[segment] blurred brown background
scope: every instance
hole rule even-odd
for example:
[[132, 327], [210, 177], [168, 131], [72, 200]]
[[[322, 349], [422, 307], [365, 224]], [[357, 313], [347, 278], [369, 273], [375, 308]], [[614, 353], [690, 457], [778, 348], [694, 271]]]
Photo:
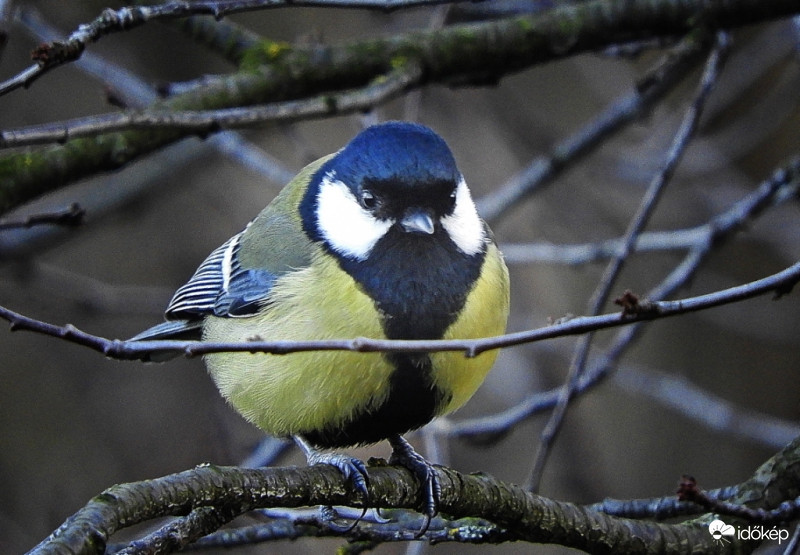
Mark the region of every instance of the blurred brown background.
[[[787, 437], [800, 428], [798, 396], [800, 297], [797, 292], [773, 303], [768, 297], [651, 324], [622, 362], [623, 371], [573, 403], [545, 473], [542, 494], [586, 504], [606, 497], [631, 498], [670, 494], [682, 473], [692, 474], [707, 488], [738, 483], [779, 448], [773, 433], [749, 439], [730, 430], [742, 414], [781, 419]], [[16, 553], [31, 548], [91, 497], [113, 484], [159, 476], [207, 462], [232, 465], [244, 459], [261, 436], [223, 403], [198, 360], [177, 360], [161, 365], [119, 362], [58, 340], [3, 330], [0, 334], [0, 553]], [[26, 209], [30, 213], [76, 201], [88, 207], [87, 225], [69, 232], [0, 232], [0, 305], [53, 323], [69, 323], [102, 336], [126, 338], [159, 321], [168, 299], [210, 251], [240, 229], [272, 198], [281, 185], [196, 138], [119, 171], [83, 182]], [[488, 194], [629, 90], [661, 52], [648, 50], [634, 59], [587, 54], [507, 76], [496, 87], [450, 89], [436, 86], [376, 110], [375, 119], [415, 119], [433, 127], [448, 141], [476, 197]], [[701, 127], [648, 229], [667, 230], [698, 226], [748, 193], [800, 150], [800, 76], [797, 26], [787, 21], [735, 31], [732, 54], [707, 108]], [[626, 129], [492, 226], [500, 242], [587, 243], [620, 236], [665, 153], [695, 87], [700, 67], [646, 117]], [[680, 297], [718, 290], [769, 275], [800, 259], [800, 222], [797, 199], [771, 210], [714, 252]], [[168, 25], [157, 23], [102, 39], [88, 51], [129, 70], [149, 84], [188, 80], [233, 69], [223, 60]], [[272, 39], [341, 41], [428, 26], [434, 10], [420, 9], [387, 14], [350, 10], [281, 9], [232, 18]], [[543, 262], [512, 265], [512, 332], [537, 327], [567, 314], [583, 314], [604, 263], [571, 266]], [[488, 414], [507, 408], [529, 393], [555, 387], [565, 378], [574, 337], [505, 350], [482, 390], [453, 420]], [[107, 111], [102, 82], [73, 65], [58, 69], [26, 89], [0, 98], [0, 127], [7, 128]], [[362, 118], [342, 118], [244, 131], [242, 135], [293, 173], [315, 157], [338, 149], [360, 129]], [[488, 447], [457, 439], [446, 446], [447, 463], [462, 472], [485, 471], [510, 482], [524, 482], [547, 414], [531, 418]], [[644, 292], [660, 281], [681, 258], [681, 251], [635, 255], [614, 289]], [[99, 15], [105, 2], [19, 2], [17, 6], [38, 8], [45, 21], [66, 33]], [[10, 39], [0, 62], [0, 80], [30, 65], [29, 52], [39, 41], [18, 25], [9, 25]], [[634, 387], [645, 377], [671, 378], [661, 400]], [[259, 554], [316, 548], [318, 539], [258, 547]], [[502, 553], [529, 552], [530, 546], [509, 545], [491, 548]], [[303, 464], [302, 456], [290, 450], [278, 464]], [[488, 548], [441, 546], [438, 552], [474, 552]], [[360, 454], [388, 456], [388, 446], [380, 445]], [[596, 355], [614, 332], [603, 332], [596, 339]], [[383, 546], [379, 552], [402, 552], [401, 546]], [[669, 405], [688, 405], [688, 414]], [[331, 551], [341, 542], [324, 543]]]

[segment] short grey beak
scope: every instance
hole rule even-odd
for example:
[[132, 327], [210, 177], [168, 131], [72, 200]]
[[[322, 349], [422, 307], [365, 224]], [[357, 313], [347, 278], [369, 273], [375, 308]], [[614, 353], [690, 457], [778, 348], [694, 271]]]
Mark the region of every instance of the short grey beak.
[[416, 209], [407, 211], [400, 223], [405, 232], [413, 232], [427, 234], [433, 234], [434, 230], [434, 224], [433, 219], [430, 214], [426, 211]]

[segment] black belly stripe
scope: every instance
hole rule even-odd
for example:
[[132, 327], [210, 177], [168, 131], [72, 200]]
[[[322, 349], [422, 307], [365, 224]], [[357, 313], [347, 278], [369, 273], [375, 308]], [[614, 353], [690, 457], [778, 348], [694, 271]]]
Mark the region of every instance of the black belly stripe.
[[355, 415], [354, 419], [344, 424], [334, 425], [323, 430], [314, 431], [304, 434], [307, 440], [320, 447], [342, 447], [354, 445], [375, 443], [395, 434], [401, 434], [418, 428], [429, 422], [443, 403], [449, 401], [444, 393], [433, 385], [431, 379], [431, 361], [427, 354], [394, 353], [386, 355], [396, 368], [390, 378], [390, 394], [384, 403], [370, 411], [365, 410]]
[[[362, 262], [340, 257], [340, 264], [369, 294], [382, 314], [384, 332], [389, 339], [439, 339], [458, 316], [480, 272], [485, 256], [485, 251], [470, 257], [459, 251], [442, 229], [430, 236], [415, 235], [392, 229], [376, 245], [371, 256]], [[390, 353], [385, 355], [395, 367], [390, 379], [388, 396], [380, 406], [360, 410], [347, 422], [337, 422], [323, 430], [311, 431], [304, 434], [307, 440], [320, 447], [337, 447], [375, 443], [395, 434], [401, 434], [419, 428], [432, 420], [451, 399], [451, 393], [440, 390], [433, 384], [431, 359], [428, 354]]]

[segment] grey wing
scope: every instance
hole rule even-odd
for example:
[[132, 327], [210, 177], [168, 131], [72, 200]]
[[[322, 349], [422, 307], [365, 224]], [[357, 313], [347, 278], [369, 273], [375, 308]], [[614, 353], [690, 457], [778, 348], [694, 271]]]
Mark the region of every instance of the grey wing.
[[267, 270], [242, 268], [239, 258], [240, 241], [244, 230], [230, 239], [212, 252], [198, 268], [190, 280], [176, 291], [165, 312], [168, 321], [147, 330], [131, 339], [135, 340], [198, 337], [203, 317], [207, 315], [213, 315], [221, 317], [238, 317], [252, 315], [268, 300], [269, 293], [276, 279], [275, 275]]
[[230, 239], [212, 252], [200, 266], [190, 280], [176, 291], [166, 310], [166, 317], [171, 320], [178, 319], [195, 318], [211, 314], [221, 317], [247, 316], [257, 312], [262, 302], [266, 300], [277, 276], [265, 269], [242, 268], [239, 257], [240, 241], [244, 231]]

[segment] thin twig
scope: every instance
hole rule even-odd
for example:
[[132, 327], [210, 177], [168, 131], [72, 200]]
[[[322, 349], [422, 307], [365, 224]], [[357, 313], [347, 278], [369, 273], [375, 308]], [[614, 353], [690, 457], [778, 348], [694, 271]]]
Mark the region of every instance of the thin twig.
[[[746, 224], [748, 220], [757, 217], [768, 207], [777, 205], [797, 194], [800, 171], [800, 159], [795, 159], [785, 167], [777, 169], [770, 178], [761, 183], [754, 191], [714, 218], [708, 223], [705, 237], [697, 242], [684, 259], [661, 283], [645, 296], [651, 300], [660, 300], [671, 294], [688, 281], [714, 245], [725, 239]], [[560, 388], [530, 395], [517, 404], [497, 414], [471, 419], [448, 425], [445, 430], [446, 434], [464, 436], [504, 433], [517, 423], [535, 414], [553, 407], [558, 399]], [[619, 333], [609, 346], [604, 354], [592, 363], [587, 372], [580, 378], [575, 395], [589, 391], [611, 372], [627, 346], [637, 334], [641, 323], [635, 323]]]
[[130, 110], [14, 129], [0, 132], [0, 148], [14, 147], [57, 142], [64, 143], [72, 139], [95, 136], [105, 133], [135, 129], [177, 129], [203, 135], [230, 128], [240, 128], [271, 122], [290, 122], [314, 117], [347, 114], [372, 108], [396, 97], [418, 82], [422, 76], [422, 69], [415, 63], [409, 62], [361, 89], [300, 100], [263, 105], [211, 110], [172, 111], [168, 110]]
[[28, 228], [39, 225], [54, 225], [72, 227], [82, 225], [86, 211], [77, 203], [73, 203], [69, 207], [59, 210], [45, 213], [33, 214], [17, 220], [0, 220], [0, 231], [9, 229]]
[[210, 15], [217, 19], [238, 13], [288, 6], [308, 6], [342, 8], [368, 8], [389, 11], [408, 7], [446, 3], [467, 0], [213, 0], [197, 0], [192, 2], [178, 1], [150, 6], [129, 6], [115, 10], [107, 7], [93, 22], [81, 25], [63, 41], [56, 41], [40, 45], [33, 53], [33, 59], [37, 62], [10, 79], [0, 84], [0, 95], [32, 84], [35, 80], [56, 67], [79, 59], [88, 44], [95, 42], [104, 36], [134, 28], [156, 20], [182, 18], [190, 16]]
[[628, 314], [612, 313], [590, 317], [578, 317], [540, 328], [488, 338], [443, 340], [397, 340], [361, 338], [337, 340], [277, 341], [256, 340], [242, 343], [160, 340], [135, 342], [109, 339], [82, 331], [70, 324], [59, 326], [29, 317], [0, 306], [0, 317], [10, 323], [12, 331], [28, 331], [62, 339], [102, 353], [110, 358], [125, 360], [143, 359], [156, 354], [171, 354], [191, 357], [220, 352], [268, 353], [280, 355], [304, 351], [403, 352], [427, 352], [460, 351], [470, 358], [486, 351], [571, 335], [578, 335], [601, 329], [624, 326], [694, 312], [741, 301], [772, 292], [776, 298], [789, 293], [794, 285], [800, 280], [800, 261], [780, 272], [749, 283], [703, 295], [672, 301], [649, 302], [646, 310]]
[[[611, 258], [620, 252], [625, 240], [621, 237], [594, 242], [567, 244], [557, 244], [546, 242], [514, 243], [501, 243], [500, 246], [507, 264], [521, 265], [550, 263], [571, 266], [581, 266]], [[640, 235], [633, 247], [636, 254], [677, 250], [684, 251], [704, 242], [708, 236], [708, 223], [690, 228], [675, 230], [645, 232]]]
[[[771, 176], [749, 194], [699, 228], [697, 237], [691, 241], [692, 247], [682, 263], [659, 285], [647, 294], [648, 299], [659, 300], [671, 294], [688, 281], [711, 248], [746, 226], [749, 221], [763, 214], [767, 208], [777, 206], [789, 199], [796, 198], [800, 184], [800, 157], [789, 162], [786, 166], [776, 169]], [[517, 423], [532, 415], [553, 407], [558, 399], [559, 389], [529, 395], [517, 404], [499, 413], [448, 424], [443, 427], [443, 433], [460, 436], [495, 434], [504, 433]], [[627, 345], [632, 339], [641, 324], [637, 323], [625, 329], [612, 343], [604, 355], [594, 362], [580, 380], [575, 394], [589, 391], [611, 371]], [[616, 251], [616, 247], [608, 252], [609, 256]], [[648, 235], [641, 235], [642, 242]]]
[[[600, 512], [619, 517], [637, 519], [642, 519], [646, 518], [660, 520], [682, 516], [686, 516], [698, 514], [705, 512], [703, 508], [692, 502], [679, 500], [674, 494], [669, 496], [643, 499], [620, 500], [616, 499], [605, 499], [600, 502], [587, 505], [586, 509]], [[739, 490], [739, 486], [729, 486], [727, 487], [706, 491], [706, 495], [717, 500], [725, 500], [730, 499], [737, 495]]]
[[229, 19], [222, 21], [200, 16], [192, 16], [175, 21], [175, 25], [194, 40], [221, 55], [231, 62], [238, 65], [249, 48], [253, 47], [263, 40], [262, 36], [239, 24]]
[[118, 551], [113, 555], [138, 555], [144, 553], [151, 555], [164, 555], [178, 551], [191, 544], [197, 540], [217, 530], [236, 516], [232, 511], [227, 511], [213, 507], [199, 507], [194, 509], [186, 516], [175, 519], [153, 532], [138, 540], [133, 541], [126, 547]]
[[[557, 404], [563, 386], [543, 393], [534, 393], [515, 405], [499, 413], [468, 420], [449, 425], [445, 430], [448, 434], [462, 436], [504, 433], [517, 423], [537, 413], [553, 408]], [[574, 395], [589, 391], [611, 372], [624, 352], [627, 346], [636, 337], [642, 322], [636, 322], [619, 332], [603, 355], [593, 362], [585, 373], [580, 376]], [[703, 256], [703, 250], [691, 250], [680, 265], [656, 288], [647, 295], [648, 299], [654, 300], [675, 290], [683, 284], [697, 267]]]
[[[715, 216], [707, 223], [686, 229], [646, 232], [639, 235], [633, 247], [635, 253], [703, 248], [712, 243], [721, 241], [744, 226], [767, 208], [777, 206], [791, 199], [796, 199], [800, 193], [800, 158], [796, 158], [777, 170], [748, 195], [735, 203], [727, 210]], [[578, 265], [599, 261], [617, 255], [623, 247], [624, 238], [615, 238], [599, 242], [568, 245], [557, 245], [545, 243], [502, 243], [502, 251], [508, 264], [547, 263]]]
[[662, 406], [678, 413], [710, 429], [773, 448], [779, 448], [800, 435], [800, 425], [795, 421], [782, 419], [767, 413], [756, 411], [727, 400], [675, 372], [670, 372], [624, 365], [614, 373], [614, 384], [630, 394], [654, 400]]
[[[613, 379], [615, 385], [632, 394], [647, 397], [672, 410], [706, 427], [771, 448], [779, 448], [800, 435], [800, 424], [741, 406], [729, 401], [698, 385], [687, 378], [668, 372], [626, 364], [621, 366], [616, 365], [616, 358], [602, 357], [590, 364], [578, 384], [573, 397], [590, 392], [608, 372], [611, 368], [615, 368]], [[447, 419], [438, 420], [426, 428], [442, 438], [463, 437], [478, 437], [483, 439], [500, 438], [517, 424], [531, 416], [552, 408], [558, 401], [560, 387], [548, 391], [531, 394], [518, 403], [501, 412], [459, 421]], [[631, 331], [640, 323], [625, 329]]]
[[[110, 62], [98, 54], [91, 52], [85, 52], [77, 62], [78, 67], [85, 73], [90, 75], [103, 83], [105, 87], [112, 89], [115, 96], [119, 97], [120, 103], [133, 108], [146, 106], [158, 99], [158, 95], [152, 85], [128, 69]], [[24, 5], [17, 8], [16, 15], [17, 21], [22, 28], [36, 40], [40, 42], [57, 42], [63, 38], [63, 33], [49, 22], [43, 15], [40, 10], [28, 5]]]
[[[639, 235], [649, 220], [666, 185], [670, 180], [696, 130], [707, 99], [717, 80], [728, 54], [729, 40], [726, 33], [721, 32], [717, 34], [716, 44], [708, 60], [697, 91], [667, 154], [666, 159], [661, 169], [652, 180], [639, 206], [626, 231], [621, 249], [609, 262], [589, 303], [589, 315], [598, 314], [607, 301], [617, 277], [631, 253]], [[565, 383], [550, 419], [540, 435], [539, 445], [528, 482], [528, 486], [533, 492], [538, 490], [551, 447], [561, 427], [570, 401], [586, 366], [594, 333], [587, 333], [581, 337], [576, 346]]]
[[741, 518], [749, 522], [764, 524], [779, 522], [790, 522], [800, 516], [800, 497], [782, 502], [779, 506], [772, 509], [752, 508], [743, 504], [730, 502], [713, 496], [699, 488], [695, 479], [690, 476], [684, 476], [680, 483], [678, 491], [678, 500], [694, 503], [708, 512]]
[[[84, 72], [102, 81], [116, 96], [120, 96], [124, 105], [131, 108], [143, 108], [156, 100], [158, 96], [153, 86], [138, 75], [98, 55], [91, 53], [85, 53], [76, 64]], [[284, 166], [282, 162], [271, 156], [236, 132], [226, 131], [217, 134], [206, 143], [259, 175], [277, 184], [286, 184], [295, 174]], [[17, 16], [20, 23], [25, 26], [26, 30], [40, 41], [55, 41], [60, 33], [44, 19], [39, 11], [29, 6], [18, 8]]]
[[703, 31], [697, 31], [686, 36], [636, 82], [629, 93], [615, 101], [576, 133], [557, 144], [549, 155], [537, 158], [495, 191], [478, 200], [477, 204], [482, 216], [490, 223], [500, 220], [512, 207], [518, 206], [523, 198], [540, 191], [546, 185], [553, 182], [560, 173], [581, 158], [591, 153], [609, 137], [637, 119], [683, 80], [709, 45], [708, 35]]

